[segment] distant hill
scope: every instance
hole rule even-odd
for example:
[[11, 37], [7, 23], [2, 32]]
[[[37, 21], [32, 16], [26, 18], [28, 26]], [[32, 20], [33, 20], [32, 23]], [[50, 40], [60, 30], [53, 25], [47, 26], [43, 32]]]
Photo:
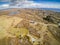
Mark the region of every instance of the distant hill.
[[[48, 10], [56, 12], [60, 12], [60, 9], [54, 8], [39, 8], [37, 9], [44, 10]], [[5, 9], [0, 9], [1, 10], [8, 10], [13, 8], [3, 8]], [[32, 9], [34, 9], [33, 7]]]
[[60, 12], [60, 9], [54, 8], [39, 8], [43, 10], [48, 10], [58, 12]]

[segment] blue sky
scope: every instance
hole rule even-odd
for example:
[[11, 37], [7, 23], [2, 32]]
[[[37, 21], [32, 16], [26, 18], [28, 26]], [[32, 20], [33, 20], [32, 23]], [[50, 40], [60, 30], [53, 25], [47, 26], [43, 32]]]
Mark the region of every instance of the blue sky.
[[[48, 2], [46, 3], [50, 2], [55, 3], [60, 3], [60, 0], [31, 0], [32, 1], [39, 3], [43, 2], [45, 3]], [[5, 1], [0, 1], [0, 4], [4, 4], [8, 3], [8, 1], [4, 2]], [[30, 1], [30, 0], [29, 0], [29, 1]]]
[[[26, 8], [24, 7], [29, 8], [31, 7], [36, 8], [59, 8], [60, 10], [60, 0], [24, 0], [26, 1], [22, 0], [24, 1], [20, 0], [21, 1], [23, 2], [21, 2], [16, 5], [11, 6], [9, 2], [7, 1], [9, 0], [0, 0], [0, 8], [3, 7], [3, 8], [10, 7], [17, 7], [17, 5], [22, 8], [22, 7]], [[14, 4], [15, 4], [15, 3], [14, 2]]]
[[10, 2], [0, 2], [0, 5], [4, 4], [8, 4]]
[[59, 2], [60, 0], [33, 0], [36, 1], [45, 1], [45, 2], [47, 1], [50, 2], [48, 1], [53, 2]]
[[60, 2], [60, 0], [34, 0], [32, 1], [41, 2]]

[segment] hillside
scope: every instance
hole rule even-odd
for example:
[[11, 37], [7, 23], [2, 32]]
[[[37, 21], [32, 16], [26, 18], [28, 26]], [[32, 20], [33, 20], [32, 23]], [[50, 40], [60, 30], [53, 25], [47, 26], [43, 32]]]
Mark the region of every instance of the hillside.
[[6, 10], [0, 11], [0, 45], [60, 45], [60, 13], [56, 12], [43, 10], [37, 9], [8, 9], [10, 10]]

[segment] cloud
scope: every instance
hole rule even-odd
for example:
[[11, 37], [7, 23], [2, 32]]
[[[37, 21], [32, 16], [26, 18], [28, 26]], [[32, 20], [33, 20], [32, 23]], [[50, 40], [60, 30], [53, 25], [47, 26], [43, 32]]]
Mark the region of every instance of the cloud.
[[3, 7], [9, 7], [9, 4], [5, 4], [3, 5], [1, 6]]
[[16, 4], [15, 7], [20, 8], [59, 8], [60, 10], [60, 5], [56, 3], [40, 3], [42, 2], [38, 3], [37, 3], [33, 1], [29, 1], [25, 0], [27, 1], [23, 1]]
[[9, 4], [2, 4], [4, 5], [0, 5], [0, 11], [1, 9], [5, 9], [9, 8]]
[[60, 5], [59, 4], [51, 3], [33, 3], [35, 7], [40, 8], [60, 8]]
[[9, 4], [2, 4], [4, 5], [0, 5], [0, 8], [9, 8]]
[[[13, 0], [9, 0], [11, 1], [10, 4], [2, 5], [2, 7], [3, 7], [7, 8], [5, 7], [13, 8], [59, 8], [60, 10], [60, 5], [57, 3], [53, 3], [49, 2], [51, 3], [45, 3], [47, 2], [43, 3], [41, 2], [39, 3], [35, 2], [32, 0], [31, 1], [27, 0], [18, 0], [20, 1]], [[6, 1], [7, 1], [8, 0], [6, 0]], [[0, 6], [0, 7], [1, 7], [1, 6]]]

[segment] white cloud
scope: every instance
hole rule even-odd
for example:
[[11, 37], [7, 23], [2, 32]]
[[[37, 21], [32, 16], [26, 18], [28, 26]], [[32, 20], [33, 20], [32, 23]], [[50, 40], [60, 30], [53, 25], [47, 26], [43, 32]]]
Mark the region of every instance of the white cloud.
[[35, 4], [35, 7], [40, 8], [60, 8], [60, 5], [59, 4], [51, 3], [32, 3]]
[[38, 3], [37, 3], [33, 1], [29, 1], [25, 0], [25, 1], [20, 2], [13, 6], [11, 7], [20, 8], [59, 8], [60, 10], [60, 4], [54, 3], [40, 3], [42, 2]]
[[6, 7], [5, 8], [10, 6], [8, 5], [10, 4], [3, 4], [2, 7]]
[[[60, 10], [60, 4], [54, 3], [40, 3], [42, 2], [38, 3], [37, 3], [33, 1], [24, 0], [20, 0], [16, 3], [14, 3], [10, 5], [8, 4], [2, 5], [2, 7], [3, 7], [7, 8], [5, 7], [14, 8], [59, 8]], [[0, 7], [1, 7], [1, 6], [0, 5]]]
[[4, 5], [0, 5], [0, 9], [4, 9], [9, 8], [9, 4], [2, 4]]

